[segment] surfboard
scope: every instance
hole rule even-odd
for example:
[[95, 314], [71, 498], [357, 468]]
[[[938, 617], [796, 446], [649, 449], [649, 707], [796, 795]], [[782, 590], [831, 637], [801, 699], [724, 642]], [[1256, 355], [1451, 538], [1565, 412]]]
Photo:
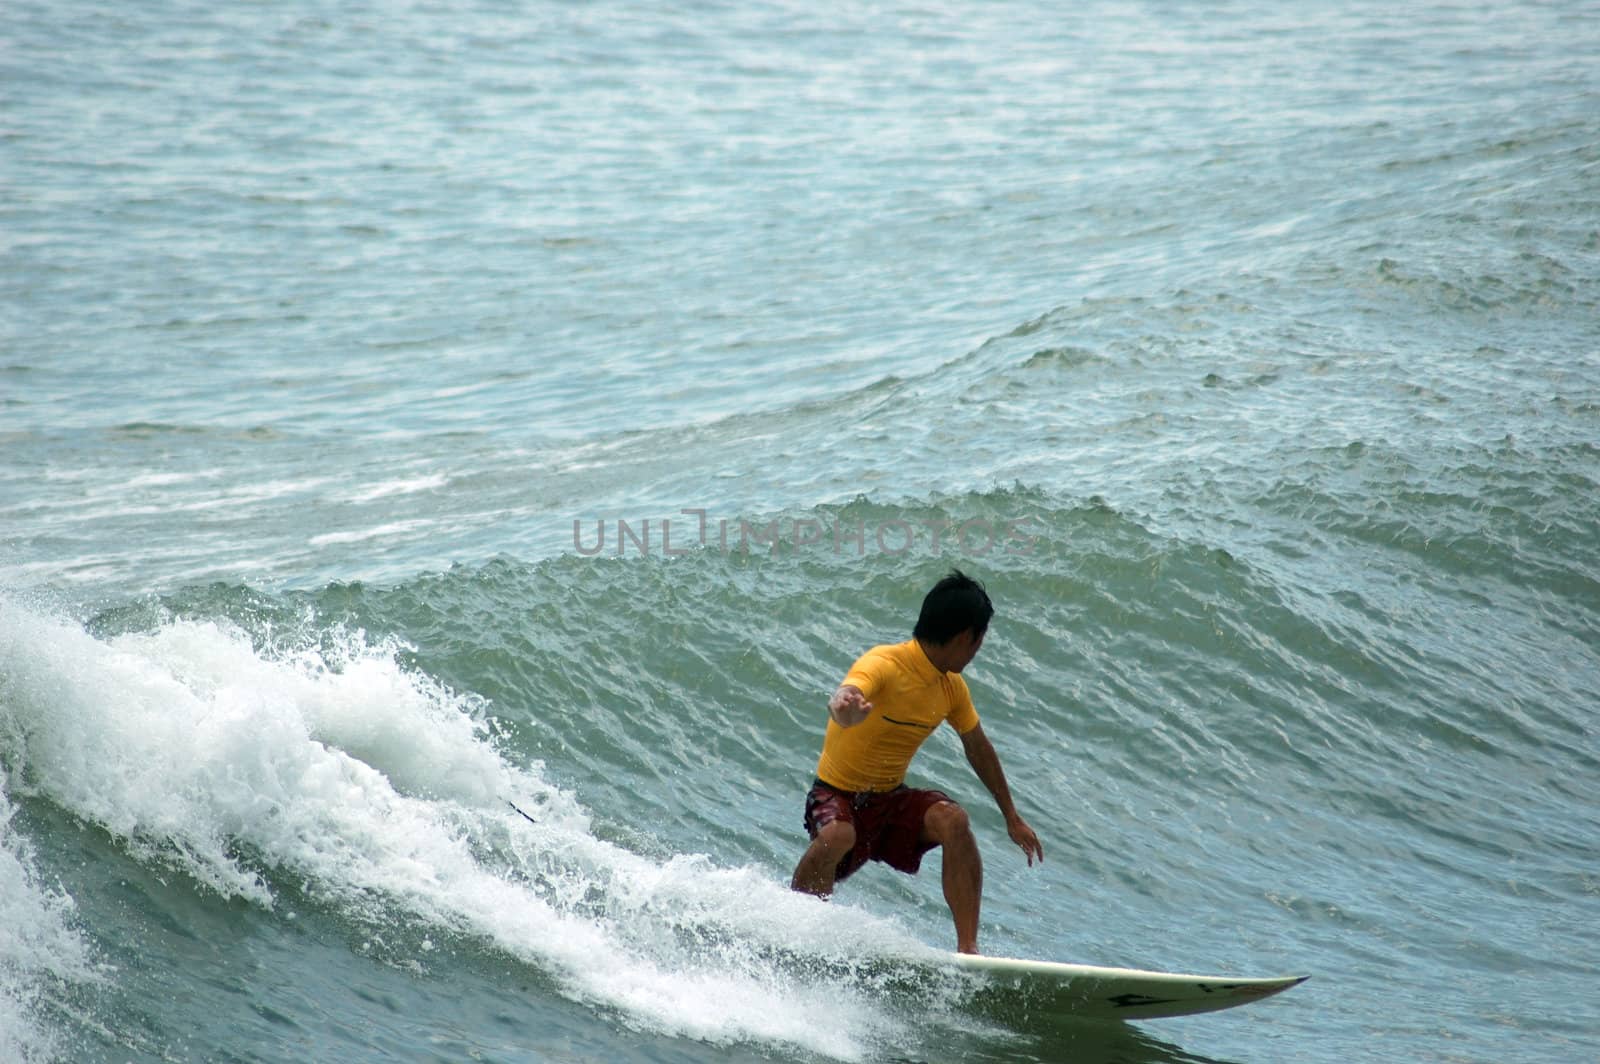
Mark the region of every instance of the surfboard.
[[1253, 978], [1195, 975], [950, 953], [935, 963], [959, 971], [978, 974], [982, 979], [968, 1006], [974, 1011], [999, 1019], [1031, 1020], [1055, 1017], [1125, 1020], [1146, 1020], [1212, 1012], [1258, 1001], [1303, 983], [1309, 976]]

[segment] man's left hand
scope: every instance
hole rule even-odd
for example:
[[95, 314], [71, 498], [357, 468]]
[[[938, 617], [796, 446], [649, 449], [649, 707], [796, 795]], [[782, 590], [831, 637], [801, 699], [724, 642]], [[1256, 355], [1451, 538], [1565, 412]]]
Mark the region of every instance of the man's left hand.
[[1010, 837], [1025, 853], [1030, 868], [1036, 859], [1042, 863], [1044, 854], [1041, 843], [1033, 829], [1019, 816], [1007, 822], [1007, 830]]

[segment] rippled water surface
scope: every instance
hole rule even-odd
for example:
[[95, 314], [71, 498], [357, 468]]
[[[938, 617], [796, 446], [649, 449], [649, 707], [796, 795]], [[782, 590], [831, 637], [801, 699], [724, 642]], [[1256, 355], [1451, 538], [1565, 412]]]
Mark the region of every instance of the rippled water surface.
[[[934, 5], [97, 3], [19, 1], [0, 29], [0, 1059], [30, 1061], [498, 1060], [503, 1061], [1579, 1061], [1600, 1051], [1600, 843], [1600, 67], [1600, 9], [1588, 3]], [[826, 906], [787, 892], [827, 693], [863, 648], [904, 637], [927, 585], [954, 564], [986, 580], [1000, 612], [968, 680], [1048, 862], [1029, 870], [948, 735], [929, 741], [912, 773], [969, 805], [988, 861], [982, 942], [991, 953], [1223, 974], [1312, 973], [1294, 993], [1234, 1013], [1138, 1026], [996, 1028], [971, 1015], [968, 984], [886, 978], [896, 961], [952, 944], [936, 878], [868, 869]]]

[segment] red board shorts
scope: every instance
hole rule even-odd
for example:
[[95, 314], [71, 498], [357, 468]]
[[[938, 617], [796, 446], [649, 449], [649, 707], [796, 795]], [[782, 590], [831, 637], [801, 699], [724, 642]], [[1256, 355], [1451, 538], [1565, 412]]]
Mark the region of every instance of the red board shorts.
[[828, 823], [843, 821], [852, 824], [856, 833], [855, 845], [838, 864], [835, 871], [835, 881], [842, 881], [870, 860], [877, 860], [907, 874], [914, 874], [919, 870], [922, 856], [938, 844], [921, 840], [924, 817], [929, 808], [941, 802], [954, 802], [943, 791], [908, 788], [905, 784], [886, 792], [850, 792], [835, 788], [817, 779], [806, 797], [804, 823], [809, 836], [815, 838], [819, 829]]

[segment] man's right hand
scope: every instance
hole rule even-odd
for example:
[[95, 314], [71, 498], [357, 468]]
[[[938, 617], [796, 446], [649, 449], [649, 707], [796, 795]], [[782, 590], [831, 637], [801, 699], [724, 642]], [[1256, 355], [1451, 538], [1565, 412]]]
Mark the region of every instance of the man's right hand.
[[828, 708], [830, 715], [842, 727], [848, 728], [857, 725], [866, 719], [873, 707], [872, 703], [868, 702], [861, 690], [852, 685], [843, 685], [837, 690], [829, 701]]

